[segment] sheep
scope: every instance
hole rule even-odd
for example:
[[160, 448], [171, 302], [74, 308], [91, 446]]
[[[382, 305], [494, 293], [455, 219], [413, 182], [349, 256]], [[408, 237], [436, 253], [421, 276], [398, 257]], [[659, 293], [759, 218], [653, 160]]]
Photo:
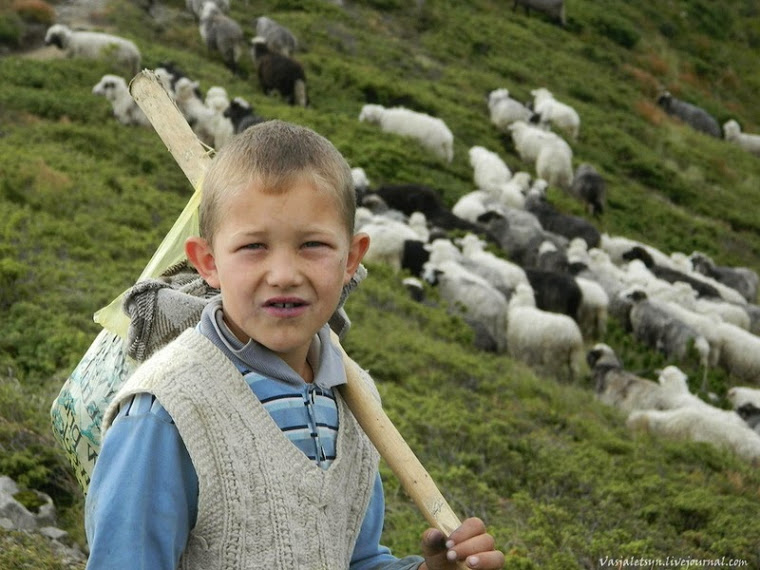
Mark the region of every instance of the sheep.
[[705, 110], [697, 106], [679, 99], [675, 97], [666, 90], [657, 97], [657, 104], [664, 109], [666, 113], [683, 121], [696, 130], [718, 138], [722, 138], [721, 128], [716, 119]]
[[508, 303], [507, 334], [507, 351], [510, 356], [525, 363], [541, 372], [562, 380], [573, 381], [579, 374], [584, 355], [583, 337], [577, 324], [570, 316], [543, 311], [537, 308], [531, 286], [520, 283], [516, 288]]
[[565, 142], [560, 136], [555, 133], [527, 123], [524, 121], [515, 121], [509, 125], [507, 129], [510, 133], [515, 149], [522, 160], [529, 163], [534, 164], [538, 158], [540, 149], [549, 142]]
[[371, 185], [368, 177], [365, 171], [362, 167], [355, 167], [351, 169], [351, 173], [353, 185], [356, 195], [356, 203], [361, 204], [363, 199], [370, 190]]
[[511, 124], [517, 121], [529, 122], [534, 115], [533, 111], [518, 101], [510, 97], [509, 90], [505, 88], [499, 88], [490, 92], [488, 96], [488, 105], [491, 122], [501, 131], [506, 131]]
[[739, 124], [736, 120], [732, 119], [724, 123], [723, 130], [725, 140], [735, 144], [747, 151], [757, 156], [760, 156], [760, 135], [754, 134], [743, 133]]
[[262, 89], [268, 96], [277, 92], [291, 105], [306, 107], [308, 103], [305, 72], [301, 63], [289, 57], [269, 51], [265, 38], [255, 37], [251, 41], [251, 56], [257, 68], [257, 76]]
[[577, 321], [585, 338], [600, 338], [604, 336], [606, 332], [609, 313], [609, 306], [610, 302], [609, 297], [601, 285], [594, 280], [579, 276], [575, 276], [575, 280], [581, 291], [581, 301], [577, 311]]
[[245, 39], [241, 26], [233, 19], [223, 13], [217, 4], [212, 1], [208, 0], [203, 3], [199, 23], [199, 32], [209, 51], [221, 53], [222, 61], [233, 73], [238, 73], [238, 62], [243, 52]]
[[468, 233], [459, 240], [462, 250], [462, 256], [460, 263], [485, 279], [508, 298], [519, 283], [529, 284], [525, 271], [518, 265], [484, 250], [485, 242], [475, 235]]
[[380, 126], [383, 131], [415, 139], [424, 147], [440, 159], [448, 163], [452, 163], [454, 151], [453, 144], [454, 138], [452, 133], [443, 120], [424, 113], [413, 111], [404, 107], [395, 107], [387, 108], [377, 104], [367, 104], [362, 107], [359, 116], [359, 121]]
[[291, 31], [274, 20], [266, 16], [261, 16], [256, 19], [256, 36], [262, 37], [266, 40], [269, 51], [277, 53], [289, 57], [297, 50], [298, 44], [297, 39]]
[[503, 294], [484, 279], [461, 265], [458, 261], [451, 259], [438, 262], [432, 255], [424, 270], [425, 274], [435, 276], [427, 279], [437, 286], [441, 300], [445, 301], [452, 312], [459, 315], [476, 333], [475, 343], [478, 348], [502, 354], [506, 349], [507, 313], [507, 301]]
[[741, 381], [750, 382], [757, 382], [760, 377], [760, 337], [750, 332], [728, 323], [722, 322], [717, 325], [717, 333], [723, 340], [721, 346], [718, 364], [730, 374]]
[[569, 215], [558, 211], [555, 207], [544, 198], [530, 191], [525, 202], [525, 209], [535, 215], [544, 230], [564, 236], [569, 240], [577, 238], [583, 239], [589, 248], [597, 247], [601, 240], [601, 234], [589, 221], [578, 216]]
[[404, 242], [408, 240], [414, 240], [421, 241], [416, 231], [404, 223], [382, 215], [374, 215], [369, 221], [360, 225], [360, 230], [370, 236], [370, 246], [365, 256], [364, 260], [369, 263], [382, 263], [388, 265], [395, 271], [400, 271], [402, 267], [402, 257]]
[[230, 0], [186, 0], [186, 8], [192, 13], [196, 20], [200, 20], [203, 8], [203, 4], [207, 1], [213, 1], [223, 13], [229, 13], [230, 9]]
[[700, 366], [706, 371], [709, 365], [711, 348], [707, 339], [690, 325], [677, 318], [657, 304], [649, 300], [641, 290], [626, 292], [622, 294], [633, 301], [629, 312], [628, 317], [635, 338], [646, 345], [659, 351], [664, 354], [666, 358], [673, 359], [679, 362], [684, 362], [692, 349], [696, 350]]
[[432, 225], [448, 230], [462, 230], [486, 236], [488, 240], [496, 243], [496, 239], [484, 231], [483, 227], [454, 215], [444, 204], [438, 191], [430, 187], [417, 184], [396, 184], [379, 186], [370, 196], [375, 195], [383, 199], [390, 207], [400, 211], [408, 216], [417, 211], [422, 212]]
[[471, 223], [476, 223], [479, 217], [488, 212], [504, 213], [501, 202], [494, 199], [491, 193], [485, 190], [474, 190], [463, 195], [459, 198], [450, 211], [456, 216]]
[[103, 96], [112, 104], [113, 115], [117, 118], [119, 122], [125, 125], [150, 126], [151, 124], [149, 120], [144, 113], [131, 96], [126, 82], [122, 77], [106, 73], [92, 89], [92, 93], [99, 96]]
[[499, 211], [491, 210], [481, 215], [477, 221], [484, 229], [506, 253], [511, 260], [524, 267], [535, 266], [535, 258], [540, 245], [547, 240], [554, 242], [560, 250], [567, 246], [567, 239], [544, 230], [535, 215], [525, 210], [503, 207]]
[[623, 363], [610, 346], [604, 343], [597, 343], [586, 353], [586, 361], [590, 368], [596, 398], [602, 403], [617, 408], [627, 415], [635, 410], [650, 409], [667, 409], [663, 389], [659, 383], [637, 375], [625, 369]]
[[235, 133], [235, 128], [232, 120], [224, 115], [225, 111], [230, 107], [230, 101], [226, 89], [220, 86], [212, 86], [207, 90], [204, 103], [213, 113], [208, 119], [208, 124], [204, 127], [211, 132], [213, 136], [213, 149], [218, 150], [224, 146], [232, 137]]
[[569, 194], [583, 202], [586, 206], [589, 213], [594, 216], [601, 216], [604, 212], [606, 201], [606, 184], [604, 179], [598, 171], [590, 164], [584, 162], [577, 167], [571, 184], [570, 183]]
[[736, 290], [745, 298], [747, 302], [751, 303], [756, 301], [758, 292], [758, 286], [760, 279], [757, 272], [751, 269], [744, 267], [739, 267], [719, 266], [707, 255], [703, 253], [695, 251], [689, 257], [696, 272], [711, 278], [723, 284]]
[[470, 164], [473, 169], [473, 177], [475, 185], [478, 189], [486, 191], [496, 196], [500, 195], [502, 186], [508, 182], [512, 176], [510, 169], [498, 154], [481, 146], [472, 146], [468, 152]]
[[545, 311], [564, 314], [578, 321], [578, 314], [582, 301], [582, 291], [575, 278], [569, 274], [530, 268], [525, 268], [525, 273], [532, 289], [532, 293], [534, 300], [534, 305], [538, 308]]
[[727, 394], [727, 398], [731, 404], [735, 412], [756, 432], [760, 433], [760, 389], [748, 387], [731, 387]]
[[579, 134], [580, 124], [580, 118], [576, 110], [565, 103], [556, 100], [551, 92], [547, 89], [542, 87], [532, 90], [530, 94], [534, 97], [533, 104], [534, 112], [538, 115], [540, 124], [550, 125], [568, 135], [573, 140], [577, 140]]
[[250, 103], [240, 96], [236, 96], [230, 102], [228, 106], [223, 112], [223, 116], [229, 119], [232, 123], [235, 135], [242, 132], [249, 127], [264, 121], [265, 119], [255, 114], [254, 110]]
[[641, 260], [656, 277], [670, 283], [681, 281], [689, 284], [697, 293], [701, 297], [717, 298], [743, 305], [748, 302], [736, 289], [724, 285], [709, 277], [695, 272], [685, 272], [671, 267], [672, 263], [668, 257], [663, 264], [658, 263], [651, 254], [649, 249], [639, 246], [635, 246], [621, 256], [623, 260], [628, 261], [635, 259]]
[[[567, 255], [564, 249], [559, 249], [556, 243], [549, 239], [541, 238], [530, 243], [526, 253], [522, 258], [523, 263], [526, 268], [563, 273], [569, 273], [569, 265]], [[538, 249], [533, 245], [539, 242]]]
[[195, 133], [202, 142], [212, 148], [218, 149], [229, 140], [233, 130], [231, 122], [223, 117], [222, 113], [209, 108], [198, 96], [199, 83], [184, 77], [179, 79], [176, 85], [175, 102]]
[[688, 406], [667, 410], [636, 410], [629, 415], [626, 424], [629, 429], [644, 431], [657, 436], [708, 443], [717, 447], [731, 450], [741, 457], [757, 464], [760, 457], [760, 435], [751, 429], [735, 412], [721, 409], [711, 406]]
[[69, 58], [81, 58], [110, 60], [122, 71], [128, 72], [132, 77], [140, 70], [141, 62], [141, 53], [135, 44], [130, 40], [110, 34], [90, 31], [72, 31], [68, 26], [61, 24], [54, 24], [47, 29], [45, 39], [45, 45], [54, 45], [63, 50]]
[[535, 169], [537, 177], [547, 181], [551, 185], [560, 188], [569, 193], [574, 176], [572, 164], [573, 153], [571, 148], [564, 140], [560, 139], [561, 140], [551, 141], [541, 147], [538, 153], [535, 164]]
[[532, 9], [545, 14], [564, 27], [566, 23], [564, 0], [514, 0], [513, 11], [515, 11], [519, 5], [524, 7], [527, 15]]
[[687, 381], [688, 377], [681, 369], [674, 365], [668, 365], [659, 372], [658, 381], [662, 389], [667, 402], [667, 408], [672, 409], [689, 406], [696, 407], [713, 407], [694, 394], [690, 392]]
[[523, 209], [525, 205], [525, 196], [530, 187], [531, 176], [528, 172], [518, 171], [505, 183], [501, 185], [499, 192], [498, 201], [503, 205], [512, 208]]

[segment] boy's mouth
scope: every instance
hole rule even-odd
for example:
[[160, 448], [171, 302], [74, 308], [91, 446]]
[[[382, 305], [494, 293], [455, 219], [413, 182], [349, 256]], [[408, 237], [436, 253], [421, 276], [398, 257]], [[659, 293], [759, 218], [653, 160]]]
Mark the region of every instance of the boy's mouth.
[[308, 305], [308, 303], [302, 299], [296, 298], [273, 298], [268, 300], [264, 304], [264, 309], [273, 316], [281, 318], [283, 317], [288, 318], [301, 315], [305, 310]]

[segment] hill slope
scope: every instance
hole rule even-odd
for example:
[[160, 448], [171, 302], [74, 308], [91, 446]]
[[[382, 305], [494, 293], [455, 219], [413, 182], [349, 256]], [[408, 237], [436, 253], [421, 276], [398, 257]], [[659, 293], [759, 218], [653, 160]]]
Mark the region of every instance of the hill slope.
[[[295, 109], [261, 93], [249, 60], [243, 62], [249, 78], [234, 77], [200, 42], [197, 26], [180, 0], [157, 1], [150, 14], [134, 2], [111, 0], [89, 18], [98, 28], [116, 30], [140, 46], [145, 68], [170, 59], [206, 88], [216, 84], [251, 101], [260, 115], [306, 124], [330, 138], [353, 165], [363, 167], [374, 184], [414, 182], [435, 187], [448, 205], [473, 188], [467, 149], [476, 144], [499, 152], [513, 170], [525, 169], [507, 138], [490, 124], [484, 98], [491, 89], [505, 87], [525, 101], [534, 87], [544, 86], [577, 109], [582, 119], [580, 139], [573, 146], [575, 162], [590, 161], [604, 174], [609, 188], [608, 211], [596, 224], [601, 231], [645, 241], [667, 252], [703, 250], [724, 265], [746, 265], [760, 272], [760, 218], [755, 209], [760, 181], [760, 160], [721, 140], [709, 138], [666, 116], [653, 102], [660, 87], [708, 109], [721, 123], [735, 117], [747, 132], [760, 132], [756, 56], [760, 40], [760, 9], [750, 0], [618, 3], [610, 0], [568, 0], [565, 30], [540, 15], [515, 12], [501, 2], [367, 0], [340, 7], [324, 0], [232, 2], [232, 14], [251, 36], [255, 17], [264, 13], [290, 27], [305, 47], [297, 55], [306, 68], [311, 107]], [[595, 402], [587, 380], [568, 387], [538, 376], [506, 357], [471, 350], [469, 329], [442, 310], [413, 303], [387, 268], [369, 266], [370, 276], [352, 296], [347, 307], [354, 323], [346, 348], [376, 378], [387, 410], [460, 516], [483, 516], [509, 559], [508, 568], [603, 568], [605, 560], [629, 557], [744, 560], [747, 567], [760, 567], [760, 526], [756, 516], [760, 475], [739, 458], [706, 445], [660, 441], [626, 432], [621, 415]], [[0, 470], [24, 485], [49, 492], [63, 510], [63, 525], [82, 542], [82, 499], [49, 433], [48, 405], [97, 332], [90, 316], [133, 282], [189, 197], [188, 183], [152, 130], [123, 127], [113, 119], [108, 102], [91, 94], [92, 87], [109, 68], [104, 64], [10, 53], [0, 59], [0, 230]], [[356, 120], [362, 104], [404, 105], [443, 118], [455, 135], [455, 161], [444, 166], [415, 145]], [[399, 554], [415, 551], [424, 522], [384, 467], [388, 507], [385, 541]], [[614, 322], [605, 340], [621, 353], [628, 367], [651, 377], [665, 359], [635, 342]], [[55, 568], [42, 543], [24, 544], [23, 554], [0, 554], [0, 568], [33, 555], [42, 568]], [[552, 187], [549, 198], [567, 212], [583, 216], [581, 206]], [[712, 371], [711, 388], [722, 398], [732, 379]]]

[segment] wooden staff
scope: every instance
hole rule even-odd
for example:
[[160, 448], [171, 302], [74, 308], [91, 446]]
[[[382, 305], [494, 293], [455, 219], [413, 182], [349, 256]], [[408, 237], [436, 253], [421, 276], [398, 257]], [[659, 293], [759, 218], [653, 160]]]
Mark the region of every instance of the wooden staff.
[[[333, 332], [333, 342], [341, 349], [348, 383], [340, 388], [344, 399], [359, 423], [382, 457], [387, 463], [431, 526], [438, 529], [446, 536], [460, 526], [460, 520], [450, 507], [421, 463], [386, 414], [375, 396], [359, 376], [358, 366], [342, 349], [337, 336]], [[198, 139], [153, 72], [144, 69], [130, 82], [130, 94], [144, 112], [172, 155], [183, 170], [193, 187], [197, 188], [211, 159], [206, 148]], [[466, 568], [462, 562], [458, 567]]]

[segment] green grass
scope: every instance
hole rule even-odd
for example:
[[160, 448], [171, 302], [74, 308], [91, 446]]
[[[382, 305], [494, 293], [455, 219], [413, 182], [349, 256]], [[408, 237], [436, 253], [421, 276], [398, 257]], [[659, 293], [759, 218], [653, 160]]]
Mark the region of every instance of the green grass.
[[[153, 19], [132, 2], [113, 0], [97, 19], [138, 43], [148, 69], [170, 59], [200, 82], [203, 91], [216, 84], [250, 101], [260, 115], [302, 123], [328, 136], [354, 166], [363, 166], [373, 184], [417, 182], [436, 188], [448, 206], [474, 187], [466, 150], [477, 144], [498, 152], [513, 170], [526, 169], [513, 150], [510, 139], [491, 125], [484, 99], [490, 90], [503, 86], [525, 101], [533, 88], [544, 86], [577, 109], [583, 121], [573, 160], [592, 162], [608, 180], [608, 211], [596, 224], [601, 231], [642, 240], [667, 252], [702, 250], [722, 264], [760, 268], [760, 215], [756, 212], [760, 160], [723, 141], [711, 139], [665, 116], [653, 102], [660, 87], [705, 107], [722, 122], [735, 117], [746, 132], [760, 132], [756, 56], [760, 41], [760, 9], [750, 0], [622, 3], [605, 0], [567, 0], [567, 29], [494, 0], [405, 2], [384, 0], [350, 2], [342, 9], [322, 0], [234, 2], [232, 14], [251, 37], [254, 17], [264, 13], [291, 28], [305, 48], [297, 55], [306, 68], [311, 108], [292, 108], [261, 94], [249, 59], [243, 62], [248, 78], [233, 77], [200, 43], [197, 27], [180, 0], [165, 0], [166, 20]], [[370, 276], [347, 303], [353, 325], [346, 348], [376, 379], [387, 411], [459, 515], [484, 517], [508, 559], [508, 568], [561, 570], [601, 567], [601, 558], [736, 558], [760, 568], [760, 524], [757, 519], [760, 479], [756, 469], [731, 454], [702, 444], [664, 441], [628, 433], [622, 415], [596, 402], [587, 377], [570, 386], [539, 376], [505, 356], [473, 351], [471, 331], [441, 308], [414, 304], [404, 293], [399, 277], [382, 267], [369, 266]], [[123, 127], [112, 117], [109, 102], [90, 93], [107, 68], [106, 64], [59, 59], [43, 61], [12, 53], [0, 58], [0, 405], [0, 470], [26, 487], [50, 492], [61, 511], [62, 525], [83, 545], [82, 496], [51, 435], [48, 409], [60, 386], [99, 331], [91, 315], [133, 283], [191, 194], [188, 183], [153, 130]], [[411, 142], [357, 121], [365, 102], [406, 106], [442, 117], [455, 135], [455, 161], [442, 165]], [[384, 540], [398, 555], [418, 551], [419, 536], [427, 525], [383, 463], [388, 510]], [[59, 568], [43, 541], [0, 532], [0, 568]], [[612, 322], [605, 340], [621, 354], [628, 368], [649, 377], [667, 362]], [[0, 1], [0, 42], [13, 48], [19, 22]], [[733, 380], [718, 370], [707, 376], [721, 406]], [[583, 216], [581, 205], [551, 187], [549, 195], [564, 211]], [[686, 365], [694, 389], [701, 383], [701, 371]]]

